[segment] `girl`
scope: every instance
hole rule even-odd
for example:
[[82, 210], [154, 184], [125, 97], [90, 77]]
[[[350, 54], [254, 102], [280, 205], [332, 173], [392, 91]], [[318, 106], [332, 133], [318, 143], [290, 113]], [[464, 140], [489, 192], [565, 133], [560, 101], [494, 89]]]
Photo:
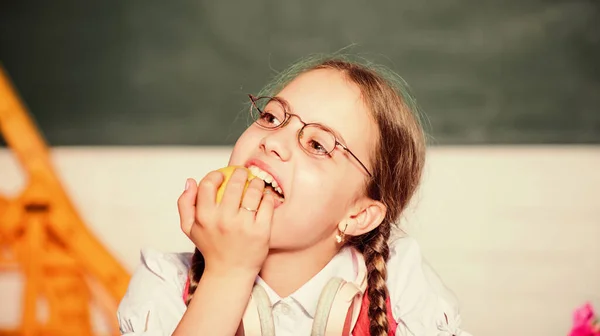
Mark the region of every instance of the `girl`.
[[128, 291], [119, 306], [118, 317], [123, 335], [323, 335], [325, 329], [329, 335], [468, 335], [459, 329], [459, 315], [448, 292], [422, 260], [417, 244], [410, 238], [389, 239], [395, 223], [417, 189], [425, 159], [425, 141], [413, 101], [398, 78], [376, 67], [338, 58], [315, 58], [295, 65], [281, 74], [258, 96], [250, 96], [250, 110], [254, 123], [237, 139], [228, 165], [245, 167], [256, 176], [243, 191], [249, 175], [245, 169], [236, 169], [226, 185], [220, 203], [215, 196], [225, 177], [220, 171], [211, 172], [198, 183], [189, 178], [178, 202], [181, 228], [197, 247], [194, 253], [166, 254], [151, 250], [142, 250], [142, 263], [133, 276]]

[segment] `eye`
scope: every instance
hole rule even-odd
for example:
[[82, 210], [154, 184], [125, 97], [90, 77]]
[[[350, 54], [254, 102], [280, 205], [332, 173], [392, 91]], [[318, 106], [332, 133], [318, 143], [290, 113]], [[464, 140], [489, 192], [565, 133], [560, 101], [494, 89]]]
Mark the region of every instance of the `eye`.
[[266, 125], [273, 127], [280, 125], [282, 121], [277, 118], [274, 114], [269, 112], [270, 111], [262, 111], [260, 114], [260, 120], [261, 124]]
[[312, 139], [310, 140], [309, 140], [308, 144], [310, 151], [315, 153], [318, 154], [327, 154], [328, 152], [326, 148], [320, 143], [316, 140]]
[[316, 155], [328, 155], [333, 149], [335, 140], [331, 136], [328, 132], [324, 131], [322, 128], [309, 125], [303, 129], [299, 135], [300, 141], [303, 147], [309, 152]]
[[264, 97], [254, 101], [252, 110], [252, 114], [258, 124], [264, 127], [269, 128], [274, 128], [278, 127], [284, 123], [286, 118], [286, 113], [284, 108], [280, 102], [274, 99], [268, 97]]

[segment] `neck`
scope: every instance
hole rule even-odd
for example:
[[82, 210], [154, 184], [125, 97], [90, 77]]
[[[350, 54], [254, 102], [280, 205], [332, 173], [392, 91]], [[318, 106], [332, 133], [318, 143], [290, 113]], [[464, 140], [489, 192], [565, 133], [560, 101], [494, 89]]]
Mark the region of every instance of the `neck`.
[[333, 249], [329, 242], [322, 242], [309, 248], [300, 250], [271, 250], [262, 267], [260, 274], [261, 278], [281, 297], [287, 297], [305, 284], [328, 264], [338, 251], [335, 247]]

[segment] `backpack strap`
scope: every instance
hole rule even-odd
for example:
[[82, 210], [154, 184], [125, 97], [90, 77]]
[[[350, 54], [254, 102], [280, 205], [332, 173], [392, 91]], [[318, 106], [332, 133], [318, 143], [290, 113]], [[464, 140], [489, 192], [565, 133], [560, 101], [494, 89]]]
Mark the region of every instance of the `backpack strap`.
[[352, 248], [353, 256], [353, 264], [356, 271], [356, 276], [354, 284], [359, 288], [360, 292], [357, 296], [354, 297], [352, 313], [350, 324], [350, 330], [352, 330], [358, 319], [362, 304], [362, 299], [366, 290], [368, 281], [367, 276], [367, 269], [363, 254]]
[[[347, 283], [341, 278], [333, 278], [328, 281], [321, 293], [318, 301], [313, 323], [312, 328], [311, 336], [325, 336], [331, 313], [332, 304], [333, 305], [340, 288]], [[337, 334], [341, 336], [341, 333]]]
[[275, 336], [275, 331], [274, 322], [271, 310], [271, 302], [264, 288], [258, 284], [255, 284], [253, 288], [249, 302], [244, 313], [242, 322], [245, 336]]
[[[326, 285], [319, 298], [312, 329], [311, 336], [338, 336], [346, 332], [345, 336], [353, 329], [362, 311], [363, 295], [367, 287], [366, 266], [362, 254], [352, 248], [353, 262], [356, 273], [355, 282], [347, 282], [340, 278], [333, 278]], [[243, 335], [248, 336], [275, 336], [274, 322], [271, 310], [272, 306], [268, 295], [262, 286], [255, 284], [252, 291], [248, 305], [243, 316]], [[189, 277], [183, 289], [183, 300], [186, 301], [188, 295]], [[349, 328], [346, 324], [348, 317], [351, 317]]]
[[[328, 282], [320, 296], [313, 324], [312, 336], [336, 336], [349, 334], [357, 320], [361, 309], [362, 299], [363, 294], [366, 289], [366, 266], [362, 254], [352, 248], [353, 262], [356, 275], [355, 282], [347, 282], [340, 278], [333, 278]], [[347, 320], [350, 316], [350, 325], [346, 325]]]
[[[339, 289], [331, 306], [329, 316], [324, 335], [331, 336], [336, 336], [343, 335], [346, 325], [347, 318], [351, 311], [353, 316], [354, 311], [360, 309], [360, 298], [362, 297], [362, 293], [359, 288], [353, 283], [345, 281]], [[352, 326], [350, 325], [347, 331], [349, 335]], [[358, 300], [358, 308], [355, 307], [356, 300]]]

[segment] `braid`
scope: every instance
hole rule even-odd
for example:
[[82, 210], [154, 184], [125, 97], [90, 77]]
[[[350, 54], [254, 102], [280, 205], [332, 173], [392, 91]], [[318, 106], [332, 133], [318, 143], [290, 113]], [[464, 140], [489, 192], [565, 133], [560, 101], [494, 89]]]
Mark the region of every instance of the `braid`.
[[189, 285], [187, 298], [185, 302], [186, 306], [190, 303], [194, 293], [197, 288], [198, 284], [203, 273], [205, 268], [205, 261], [203, 256], [200, 251], [196, 248], [191, 261], [191, 266], [188, 272]]
[[336, 57], [325, 61], [313, 68], [327, 68], [341, 70], [348, 79], [360, 88], [363, 101], [370, 111], [379, 129], [379, 138], [371, 157], [372, 175], [366, 186], [366, 194], [372, 199], [382, 202], [386, 208], [385, 218], [377, 228], [360, 236], [350, 237], [348, 244], [355, 247], [363, 254], [367, 268], [367, 293], [369, 301], [368, 314], [370, 322], [370, 336], [379, 336], [388, 335], [389, 329], [387, 306], [388, 291], [386, 285], [387, 272], [386, 265], [390, 253], [388, 243], [392, 227], [398, 220], [403, 210], [407, 207], [419, 184], [425, 160], [425, 137], [415, 100], [411, 97], [404, 80], [390, 70], [369, 63], [363, 64]]
[[367, 293], [369, 301], [369, 307], [368, 314], [370, 322], [370, 336], [381, 336], [388, 335], [389, 327], [386, 302], [388, 295], [386, 283], [387, 274], [386, 263], [389, 256], [389, 247], [387, 242], [390, 235], [390, 224], [384, 221], [378, 228], [364, 235], [357, 245], [365, 257], [365, 263], [367, 267]]

